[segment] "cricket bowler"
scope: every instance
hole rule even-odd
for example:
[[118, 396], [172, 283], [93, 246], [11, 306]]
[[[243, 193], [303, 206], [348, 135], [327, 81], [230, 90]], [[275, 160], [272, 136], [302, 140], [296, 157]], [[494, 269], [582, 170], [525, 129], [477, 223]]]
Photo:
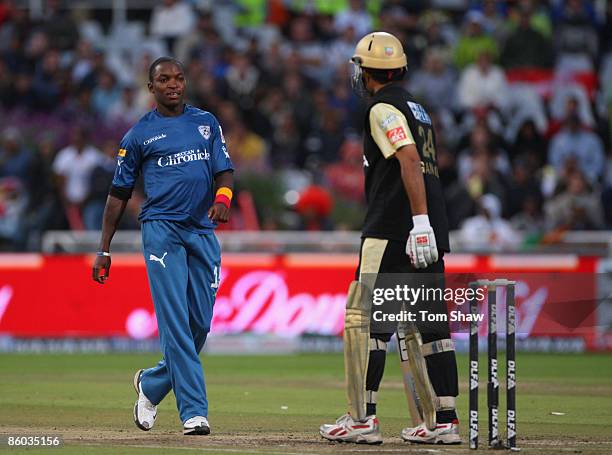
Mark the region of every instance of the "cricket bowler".
[[[380, 444], [383, 440], [376, 412], [377, 397], [385, 366], [387, 346], [393, 333], [373, 333], [370, 329], [370, 314], [361, 296], [366, 291], [362, 282], [363, 274], [404, 273], [420, 272], [444, 275], [443, 255], [449, 251], [448, 225], [436, 158], [436, 141], [431, 119], [426, 110], [402, 87], [401, 82], [407, 71], [407, 60], [400, 41], [390, 33], [376, 32], [367, 35], [358, 42], [352, 61], [354, 69], [352, 84], [357, 93], [369, 96], [365, 119], [364, 150], [365, 191], [368, 206], [363, 227], [359, 264], [354, 281], [350, 284], [346, 306], [344, 337], [345, 372], [349, 412], [332, 424], [321, 425], [320, 430], [321, 437], [334, 441], [373, 444]], [[448, 322], [425, 327], [420, 322], [411, 324], [400, 324], [397, 332], [404, 383], [413, 424], [401, 432], [402, 439], [409, 442], [428, 444], [461, 444], [455, 404], [458, 388], [456, 360]], [[446, 303], [442, 301], [428, 302], [428, 310], [438, 314], [446, 313]]]
[[233, 168], [220, 125], [212, 114], [184, 103], [186, 84], [183, 65], [172, 57], [161, 57], [150, 65], [148, 88], [155, 98], [157, 107], [143, 117], [123, 138], [118, 154], [116, 171], [105, 207], [100, 245], [93, 268], [93, 279], [102, 284], [108, 279], [111, 265], [111, 241], [139, 174], [143, 174], [146, 199], [141, 211], [143, 252], [156, 315], [163, 358], [155, 367], [136, 371], [134, 384], [138, 397], [134, 407], [134, 421], [138, 428], [147, 432], [153, 428], [157, 414], [157, 406], [170, 391], [174, 391], [184, 435], [205, 435], [210, 433], [206, 387], [199, 355], [210, 329], [220, 270], [220, 245], [214, 233], [217, 222], [228, 222], [233, 183]]

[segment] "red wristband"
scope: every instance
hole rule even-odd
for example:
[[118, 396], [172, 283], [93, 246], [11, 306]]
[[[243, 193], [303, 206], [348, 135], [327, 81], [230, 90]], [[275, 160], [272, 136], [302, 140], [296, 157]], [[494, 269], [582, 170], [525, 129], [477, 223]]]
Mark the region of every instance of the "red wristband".
[[214, 201], [215, 204], [219, 203], [224, 205], [226, 208], [230, 208], [231, 201], [226, 195], [222, 194], [217, 194]]

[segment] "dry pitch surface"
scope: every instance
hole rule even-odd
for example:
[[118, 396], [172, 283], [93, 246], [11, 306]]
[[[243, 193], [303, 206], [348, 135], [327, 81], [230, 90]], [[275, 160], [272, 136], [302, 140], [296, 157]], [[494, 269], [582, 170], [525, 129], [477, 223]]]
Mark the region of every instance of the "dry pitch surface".
[[[213, 434], [207, 437], [183, 437], [172, 394], [160, 406], [156, 426], [150, 433], [141, 432], [132, 423], [132, 409], [135, 397], [131, 382], [135, 369], [153, 365], [157, 359], [150, 355], [0, 355], [0, 435], [61, 435], [66, 443], [62, 448], [37, 450], [0, 447], [5, 453], [138, 454], [186, 454], [198, 452], [209, 454], [312, 454], [355, 453], [462, 454], [473, 453], [465, 445], [449, 448], [434, 446], [414, 446], [402, 443], [397, 435], [408, 419], [396, 355], [389, 354], [380, 396], [379, 415], [385, 439], [383, 446], [361, 446], [327, 443], [318, 436], [318, 425], [331, 421], [344, 411], [343, 371], [341, 355], [260, 356], [256, 357], [220, 356], [203, 356], [211, 407], [210, 416]], [[612, 355], [551, 355], [518, 353], [518, 422], [519, 444], [524, 454], [612, 454]], [[459, 410], [465, 439], [467, 406], [467, 358], [459, 356], [460, 392]], [[486, 437], [484, 383], [481, 382], [481, 443]], [[500, 411], [502, 429], [506, 423]]]

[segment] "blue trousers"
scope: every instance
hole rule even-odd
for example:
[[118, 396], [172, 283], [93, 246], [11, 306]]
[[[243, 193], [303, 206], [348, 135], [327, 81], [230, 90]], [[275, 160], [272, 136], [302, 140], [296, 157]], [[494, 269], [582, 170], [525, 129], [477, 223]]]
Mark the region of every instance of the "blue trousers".
[[142, 230], [143, 248], [150, 287], [155, 309], [163, 359], [154, 367], [144, 371], [141, 381], [142, 390], [148, 399], [157, 406], [172, 389], [175, 395], [180, 417], [183, 422], [194, 416], [208, 416], [208, 405], [204, 376], [199, 355], [210, 329], [220, 267], [220, 245], [214, 233], [200, 234], [190, 231], [171, 221], [157, 220], [143, 223]]

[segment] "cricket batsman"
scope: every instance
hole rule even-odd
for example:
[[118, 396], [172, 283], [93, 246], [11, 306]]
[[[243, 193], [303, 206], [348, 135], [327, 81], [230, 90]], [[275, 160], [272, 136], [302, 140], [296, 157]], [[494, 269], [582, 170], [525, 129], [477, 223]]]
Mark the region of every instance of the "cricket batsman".
[[220, 125], [212, 114], [184, 103], [186, 84], [183, 65], [171, 57], [161, 57], [150, 65], [148, 88], [155, 98], [156, 108], [144, 116], [123, 138], [118, 154], [116, 171], [105, 207], [100, 245], [93, 268], [93, 279], [102, 284], [108, 279], [111, 265], [111, 241], [139, 174], [143, 174], [146, 197], [139, 218], [142, 223], [143, 252], [156, 315], [163, 358], [155, 367], [137, 370], [133, 383], [138, 397], [134, 406], [134, 422], [144, 432], [153, 428], [157, 415], [157, 406], [170, 391], [174, 392], [185, 435], [206, 435], [210, 433], [206, 387], [199, 355], [210, 329], [220, 270], [220, 245], [214, 233], [217, 222], [228, 222], [233, 183], [233, 168]]
[[[376, 413], [377, 396], [385, 365], [387, 345], [393, 333], [375, 333], [370, 330], [370, 314], [362, 295], [366, 290], [363, 284], [363, 274], [402, 273], [444, 274], [444, 253], [449, 251], [448, 225], [436, 158], [436, 141], [431, 119], [425, 109], [402, 87], [401, 82], [407, 71], [407, 60], [400, 41], [390, 33], [376, 32], [367, 35], [358, 42], [352, 61], [354, 68], [352, 84], [357, 93], [369, 96], [365, 119], [364, 150], [365, 191], [368, 206], [363, 228], [359, 264], [354, 281], [350, 284], [346, 306], [344, 337], [345, 372], [349, 412], [332, 424], [321, 425], [320, 430], [321, 437], [334, 441], [375, 444], [383, 441]], [[400, 324], [397, 332], [404, 383], [413, 425], [403, 430], [400, 436], [407, 442], [430, 444], [461, 444], [455, 405], [458, 388], [456, 360], [448, 322], [426, 326], [417, 322], [412, 324]], [[441, 300], [427, 303], [429, 312], [446, 313], [446, 303]]]

